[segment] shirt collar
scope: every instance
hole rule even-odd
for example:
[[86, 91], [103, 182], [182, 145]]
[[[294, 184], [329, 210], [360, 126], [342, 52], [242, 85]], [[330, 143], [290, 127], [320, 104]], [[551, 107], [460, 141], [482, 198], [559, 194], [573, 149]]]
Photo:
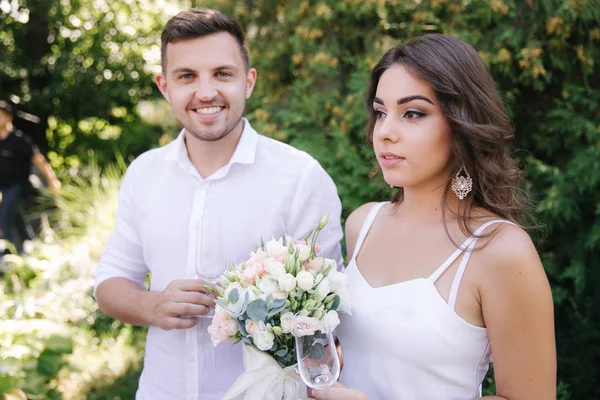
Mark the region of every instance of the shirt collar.
[[[243, 118], [244, 128], [235, 151], [228, 164], [223, 167], [228, 170], [231, 165], [236, 163], [243, 164], [254, 164], [258, 140], [258, 134], [251, 126], [247, 119]], [[164, 156], [164, 160], [171, 160], [175, 161], [186, 170], [194, 167], [189, 159], [185, 142], [185, 129], [182, 129], [178, 136], [173, 142], [169, 144]]]
[[236, 163], [243, 164], [253, 164], [255, 160], [256, 150], [258, 142], [258, 133], [253, 129], [245, 117], [243, 120], [244, 128], [236, 149], [229, 163], [230, 164]]

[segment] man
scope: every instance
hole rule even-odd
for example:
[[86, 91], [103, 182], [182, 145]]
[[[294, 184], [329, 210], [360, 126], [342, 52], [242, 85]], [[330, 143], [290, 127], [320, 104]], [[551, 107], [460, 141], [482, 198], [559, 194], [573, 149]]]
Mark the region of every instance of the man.
[[61, 186], [60, 182], [56, 177], [50, 165], [29, 136], [13, 127], [14, 111], [12, 105], [6, 101], [0, 100], [0, 191], [1, 195], [0, 210], [0, 237], [13, 243], [18, 249], [22, 247], [20, 242], [23, 238], [16, 234], [19, 207], [24, 197], [28, 186], [32, 162], [39, 169], [44, 176], [50, 189], [55, 193]]
[[[305, 153], [256, 133], [243, 116], [246, 101], [252, 93], [257, 74], [250, 64], [243, 32], [237, 23], [225, 15], [211, 9], [193, 9], [177, 15], [168, 22], [162, 34], [162, 72], [155, 81], [183, 128], [178, 138], [167, 146], [147, 152], [131, 163], [121, 187], [116, 226], [98, 265], [95, 294], [100, 308], [108, 315], [130, 324], [149, 325], [144, 366], [136, 398], [141, 399], [218, 399], [243, 371], [241, 346], [223, 345], [213, 348], [207, 330], [211, 320], [204, 317], [215, 304], [203, 288], [204, 281], [197, 278], [222, 272], [228, 261], [237, 263], [247, 258], [261, 238], [281, 237], [285, 232], [298, 239], [316, 225], [321, 217], [329, 213], [329, 224], [321, 234], [320, 246], [326, 256], [341, 261], [340, 241], [342, 236], [340, 222], [341, 206], [335, 185], [316, 160]], [[150, 291], [144, 291], [143, 286], [147, 273], [151, 274]]]

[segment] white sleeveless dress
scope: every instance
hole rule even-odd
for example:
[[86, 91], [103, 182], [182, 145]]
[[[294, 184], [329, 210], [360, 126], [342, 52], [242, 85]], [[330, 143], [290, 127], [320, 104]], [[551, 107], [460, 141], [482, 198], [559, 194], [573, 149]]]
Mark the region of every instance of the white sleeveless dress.
[[[496, 223], [511, 223], [504, 220], [496, 220], [485, 223], [428, 278], [420, 278], [376, 288], [370, 286], [357, 268], [356, 257], [370, 228], [378, 213], [386, 203], [377, 203], [370, 211], [361, 229], [353, 256], [346, 270], [348, 278], [350, 294], [354, 304], [352, 316], [340, 315], [342, 320], [337, 330], [342, 348], [344, 365], [340, 380], [345, 386], [365, 392], [371, 400], [470, 400], [479, 397], [481, 384], [488, 370], [491, 359], [490, 345], [486, 329], [472, 325], [456, 314], [454, 310], [459, 286], [478, 235], [490, 225]], [[450, 291], [448, 304], [439, 294], [434, 283], [459, 256], [464, 253]]]

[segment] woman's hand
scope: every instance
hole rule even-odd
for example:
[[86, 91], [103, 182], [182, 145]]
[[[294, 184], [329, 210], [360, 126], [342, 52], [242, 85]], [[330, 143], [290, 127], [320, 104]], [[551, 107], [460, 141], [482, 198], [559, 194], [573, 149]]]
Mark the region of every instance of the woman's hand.
[[347, 388], [338, 382], [331, 387], [326, 389], [312, 390], [312, 397], [309, 398], [309, 400], [369, 400], [368, 396], [362, 392], [355, 390]]

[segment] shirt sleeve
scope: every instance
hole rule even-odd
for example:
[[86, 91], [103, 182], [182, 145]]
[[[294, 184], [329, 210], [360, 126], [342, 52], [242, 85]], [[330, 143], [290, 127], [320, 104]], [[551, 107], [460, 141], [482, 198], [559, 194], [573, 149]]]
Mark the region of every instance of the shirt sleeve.
[[316, 160], [312, 160], [312, 162], [305, 172], [299, 184], [292, 204], [287, 233], [295, 239], [300, 239], [309, 231], [317, 226], [322, 217], [329, 213], [328, 223], [320, 233], [317, 242], [324, 257], [336, 260], [339, 270], [343, 270], [343, 262], [340, 242], [343, 236], [341, 224], [341, 202], [335, 184], [331, 178]]
[[119, 194], [115, 228], [103, 251], [97, 266], [94, 287], [94, 297], [99, 284], [110, 278], [119, 277], [128, 279], [143, 287], [147, 275], [149, 271], [144, 261], [141, 241], [138, 232], [135, 211], [135, 197], [134, 184], [135, 178], [134, 161], [129, 168], [124, 178]]

